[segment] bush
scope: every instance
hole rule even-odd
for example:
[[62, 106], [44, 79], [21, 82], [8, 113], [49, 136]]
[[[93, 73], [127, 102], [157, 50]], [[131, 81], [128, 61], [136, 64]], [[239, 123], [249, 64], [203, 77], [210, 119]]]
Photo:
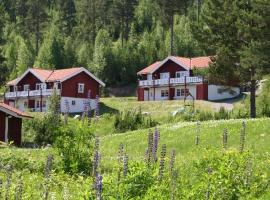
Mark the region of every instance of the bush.
[[148, 128], [156, 126], [158, 123], [151, 118], [151, 116], [146, 116], [142, 114], [141, 109], [137, 109], [133, 110], [129, 110], [124, 112], [121, 112], [115, 115], [114, 126], [115, 130], [119, 132], [124, 132], [130, 130], [136, 130], [142, 128]]
[[92, 167], [91, 156], [92, 156], [93, 148], [92, 142], [94, 137], [94, 135], [88, 125], [80, 121], [72, 121], [74, 122], [69, 122], [69, 124], [61, 127], [58, 131], [58, 136], [55, 144], [58, 150], [59, 154], [63, 161], [63, 165], [64, 171], [72, 174], [77, 173], [81, 173], [89, 175]]
[[47, 114], [42, 116], [40, 115], [35, 116], [35, 118], [30, 120], [25, 120], [24, 123], [24, 132], [29, 132], [33, 134], [33, 139], [36, 144], [41, 145], [49, 144], [53, 144], [57, 136], [58, 130], [59, 128], [62, 124], [62, 122], [58, 121], [56, 121], [54, 117], [51, 115]]

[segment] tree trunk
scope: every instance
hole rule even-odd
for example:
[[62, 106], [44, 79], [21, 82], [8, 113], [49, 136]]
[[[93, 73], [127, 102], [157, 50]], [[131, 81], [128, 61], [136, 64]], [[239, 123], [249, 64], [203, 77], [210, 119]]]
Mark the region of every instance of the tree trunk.
[[253, 66], [251, 69], [251, 78], [250, 93], [250, 117], [252, 118], [256, 118], [256, 80], [254, 78], [255, 70]]
[[169, 17], [171, 18], [170, 21], [170, 27], [171, 25], [170, 29], [171, 33], [170, 34], [170, 55], [171, 57], [174, 53], [173, 48], [174, 50], [173, 46], [174, 42], [174, 15], [173, 14]]

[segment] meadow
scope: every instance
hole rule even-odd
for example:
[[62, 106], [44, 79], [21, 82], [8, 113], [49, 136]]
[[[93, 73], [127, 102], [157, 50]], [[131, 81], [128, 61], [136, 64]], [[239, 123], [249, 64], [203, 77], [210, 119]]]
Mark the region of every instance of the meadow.
[[[250, 120], [245, 120], [246, 128], [243, 153], [239, 152], [241, 141], [241, 131], [243, 120], [228, 120], [210, 121], [198, 123], [194, 122], [181, 122], [173, 124], [164, 124], [157, 127], [159, 134], [159, 142], [156, 154], [158, 158], [156, 162], [150, 161], [150, 168], [146, 160], [146, 150], [149, 146], [149, 129], [131, 131], [124, 133], [99, 137], [100, 145], [98, 150], [100, 154], [100, 161], [98, 169], [103, 178], [102, 195], [104, 199], [168, 199], [172, 193], [175, 199], [199, 199], [206, 195], [209, 190], [202, 185], [211, 183], [211, 192], [208, 199], [234, 199], [229, 193], [237, 194], [236, 199], [269, 199], [270, 191], [270, 173], [269, 169], [270, 161], [269, 143], [270, 139], [270, 118], [265, 118]], [[16, 196], [20, 190], [22, 199], [96, 199], [95, 180], [91, 174], [72, 174], [64, 172], [62, 158], [57, 152], [57, 148], [47, 147], [49, 148], [33, 149], [4, 148], [0, 149], [0, 161], [1, 165], [0, 172], [0, 196], [7, 199], [20, 199]], [[163, 144], [166, 144], [166, 152], [164, 158], [163, 181], [159, 181], [160, 167], [162, 159]], [[175, 151], [174, 167], [177, 174], [175, 178], [170, 175], [169, 170], [172, 160], [171, 151]], [[119, 152], [122, 149], [128, 158], [128, 164], [121, 163]], [[46, 171], [49, 155], [53, 155], [53, 162], [48, 176]], [[223, 134], [225, 127], [228, 131], [226, 149], [224, 149]], [[207, 177], [207, 170], [210, 166], [215, 172], [212, 178]], [[119, 171], [124, 170], [126, 165], [129, 175], [119, 177]], [[244, 183], [247, 179], [246, 174], [251, 170], [249, 187]], [[248, 169], [248, 163], [251, 163], [252, 169]], [[221, 186], [224, 196], [220, 193]], [[153, 134], [156, 129], [152, 129]], [[12, 165], [12, 169], [7, 168]]]

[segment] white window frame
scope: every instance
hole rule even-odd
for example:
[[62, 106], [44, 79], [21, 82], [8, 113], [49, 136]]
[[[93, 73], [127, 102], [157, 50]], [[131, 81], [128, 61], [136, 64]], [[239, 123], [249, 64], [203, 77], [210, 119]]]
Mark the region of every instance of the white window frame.
[[42, 83], [36, 83], [36, 88], [34, 89], [38, 90], [41, 90], [42, 86]]
[[178, 78], [188, 76], [188, 71], [177, 71], [176, 74], [176, 78]]
[[168, 97], [169, 95], [169, 91], [167, 90], [161, 90], [161, 97], [164, 98]]
[[[181, 93], [180, 91], [181, 96], [185, 96], [185, 89], [181, 89]], [[186, 95], [188, 95], [190, 91], [189, 92], [189, 88], [186, 88]]]
[[[169, 79], [170, 77], [170, 73], [168, 72], [164, 72], [166, 73], [160, 73], [160, 79]], [[163, 78], [163, 76], [164, 76], [164, 77]]]
[[152, 74], [147, 74], [147, 80], [152, 80]]
[[84, 91], [85, 87], [84, 89], [85, 84], [83, 83], [79, 83], [78, 86], [78, 93], [84, 93]]
[[29, 84], [25, 84], [24, 87], [24, 91], [29, 91], [30, 89], [30, 85]]
[[[176, 96], [179, 97], [181, 96], [181, 89], [176, 89]], [[178, 94], [178, 92], [179, 92], [179, 93]]]

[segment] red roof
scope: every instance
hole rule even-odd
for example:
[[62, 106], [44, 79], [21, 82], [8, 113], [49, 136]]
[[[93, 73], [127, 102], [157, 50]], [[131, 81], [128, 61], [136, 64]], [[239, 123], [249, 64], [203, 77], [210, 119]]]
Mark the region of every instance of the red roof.
[[171, 58], [172, 59], [179, 61], [179, 63], [181, 63], [192, 69], [197, 68], [205, 68], [209, 67], [209, 64], [212, 63], [211, 58], [210, 56], [207, 56], [203, 57], [196, 57], [192, 58], [180, 57], [168, 57], [162, 61], [159, 61], [154, 63], [138, 72], [137, 74], [141, 75], [144, 74], [149, 74], [155, 72], [158, 68], [162, 66], [162, 62], [166, 61], [166, 60]]
[[82, 69], [80, 68], [70, 68], [68, 69], [54, 70], [46, 80], [46, 81], [50, 81], [48, 82], [52, 81], [61, 80], [70, 76], [71, 76], [76, 73], [80, 71]]
[[197, 68], [206, 68], [210, 66], [208, 65], [212, 63], [211, 58], [210, 56], [206, 56], [204, 57], [196, 57], [189, 59], [191, 58], [179, 57], [174, 57], [177, 59], [181, 62], [192, 68], [192, 69]]
[[[37, 68], [31, 68], [31, 71], [39, 78], [45, 81], [46, 82], [50, 82], [60, 80], [67, 78], [83, 69], [79, 67], [75, 68], [64, 69], [56, 70], [49, 70]], [[15, 85], [17, 84], [17, 80], [19, 80], [19, 78], [13, 80], [8, 82], [7, 85]]]
[[4, 103], [0, 103], [0, 110], [2, 110], [4, 112], [8, 111], [14, 115], [20, 117], [33, 118], [33, 117], [23, 112], [18, 109]]
[[138, 74], [147, 74], [151, 72], [151, 71], [155, 71], [158, 67], [161, 62], [162, 61], [158, 61], [154, 63], [149, 66], [138, 72]]

